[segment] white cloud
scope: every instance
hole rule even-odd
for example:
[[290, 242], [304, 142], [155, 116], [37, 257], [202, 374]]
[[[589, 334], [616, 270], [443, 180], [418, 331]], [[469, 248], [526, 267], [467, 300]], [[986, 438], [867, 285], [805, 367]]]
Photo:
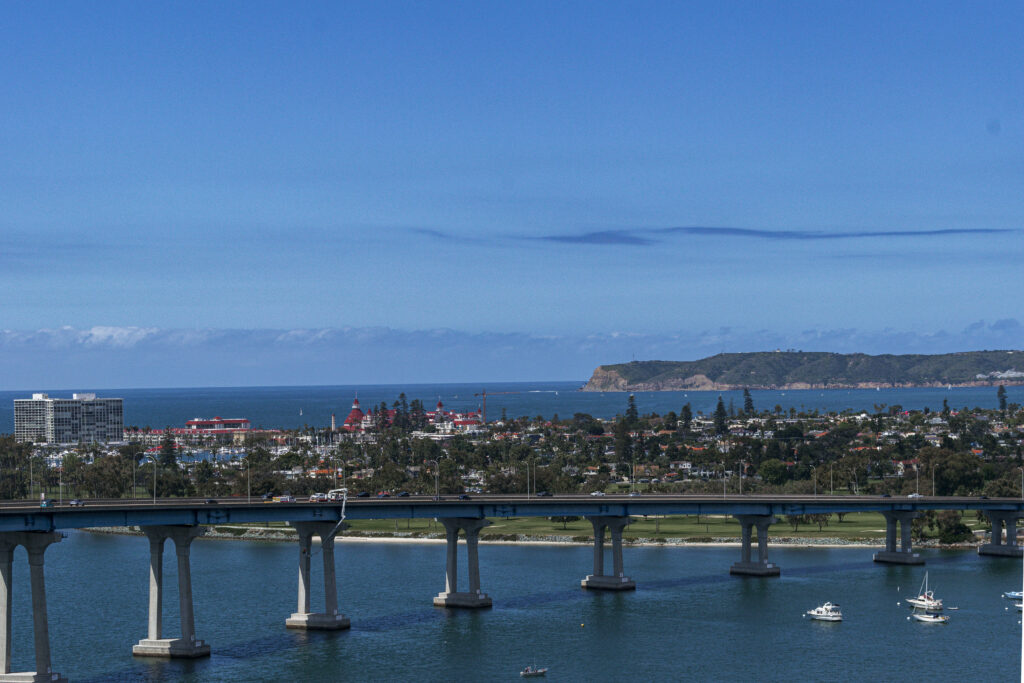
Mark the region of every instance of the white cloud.
[[1011, 319], [990, 323], [979, 321], [958, 332], [897, 330], [807, 329], [792, 333], [762, 329], [726, 328], [657, 334], [620, 332], [541, 336], [522, 333], [463, 332], [446, 328], [403, 330], [383, 327], [290, 329], [166, 329], [126, 326], [63, 327], [30, 331], [0, 330], [0, 376], [7, 388], [269, 385], [444, 382], [516, 380], [585, 380], [597, 365], [639, 360], [691, 360], [723, 352], [772, 350], [776, 348], [849, 353], [931, 353], [1020, 347], [1019, 322]]

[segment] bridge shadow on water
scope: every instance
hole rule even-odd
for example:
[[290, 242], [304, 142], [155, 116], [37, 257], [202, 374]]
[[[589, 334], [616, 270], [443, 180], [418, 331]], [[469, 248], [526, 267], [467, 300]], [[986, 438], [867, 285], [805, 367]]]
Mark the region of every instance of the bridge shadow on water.
[[[350, 630], [331, 632], [308, 631], [287, 631], [282, 627], [281, 633], [227, 645], [212, 644], [213, 652], [209, 660], [135, 660], [131, 668], [81, 680], [87, 683], [122, 682], [163, 683], [182, 680], [203, 680], [210, 674], [209, 667], [211, 663], [216, 666], [217, 660], [241, 660], [255, 659], [304, 648], [312, 643], [353, 636], [363, 633], [377, 633], [409, 628], [443, 619], [471, 618], [473, 611], [432, 607], [428, 605], [415, 611], [375, 616], [364, 619], [352, 619]], [[495, 598], [493, 607], [486, 611], [524, 610], [541, 605], [593, 599], [595, 593], [582, 588], [576, 588]], [[750, 579], [730, 575], [724, 572], [720, 573], [647, 581], [637, 585], [638, 592], [693, 586], [719, 584]], [[851, 563], [814, 565], [784, 568], [784, 577], [796, 577], [871, 569], [880, 566], [872, 560]], [[928, 564], [943, 564], [963, 559], [954, 556], [929, 556]]]

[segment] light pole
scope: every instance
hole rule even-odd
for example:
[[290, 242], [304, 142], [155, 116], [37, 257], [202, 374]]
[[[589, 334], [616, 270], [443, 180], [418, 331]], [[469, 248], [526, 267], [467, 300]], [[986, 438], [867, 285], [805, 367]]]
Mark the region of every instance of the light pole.
[[935, 463], [933, 463], [932, 468], [932, 497], [935, 497], [936, 493], [935, 488], [935, 471], [936, 467]]
[[834, 495], [833, 480], [833, 464], [835, 463], [830, 463], [830, 496]]
[[741, 460], [739, 463], [739, 494], [742, 495], [742, 487], [744, 470], [743, 465], [744, 464]]
[[530, 497], [530, 462], [528, 458], [526, 461], [527, 474], [526, 478], [527, 498], [529, 501]]
[[157, 467], [158, 461], [154, 456], [150, 455], [146, 455], [145, 457], [152, 461], [153, 467], [153, 504], [155, 505], [157, 501]]
[[434, 467], [435, 481], [435, 493], [434, 500], [439, 500], [439, 462], [436, 460], [429, 460], [425, 462], [433, 463]]
[[916, 487], [915, 491], [918, 495], [919, 493], [919, 464], [915, 462]]
[[816, 497], [817, 493], [816, 488], [817, 481], [816, 480], [816, 466], [811, 466], [812, 472], [812, 477], [814, 484], [814, 496]]
[[250, 458], [248, 454], [247, 454], [245, 459], [247, 475], [247, 503], [251, 503], [251, 467]]

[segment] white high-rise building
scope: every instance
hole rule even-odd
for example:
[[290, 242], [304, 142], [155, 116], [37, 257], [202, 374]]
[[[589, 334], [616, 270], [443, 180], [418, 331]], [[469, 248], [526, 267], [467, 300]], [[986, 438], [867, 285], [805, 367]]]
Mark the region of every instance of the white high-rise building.
[[59, 444], [123, 441], [123, 398], [97, 398], [94, 393], [75, 393], [71, 399], [51, 398], [45, 393], [34, 393], [31, 399], [14, 399], [15, 437], [17, 441]]

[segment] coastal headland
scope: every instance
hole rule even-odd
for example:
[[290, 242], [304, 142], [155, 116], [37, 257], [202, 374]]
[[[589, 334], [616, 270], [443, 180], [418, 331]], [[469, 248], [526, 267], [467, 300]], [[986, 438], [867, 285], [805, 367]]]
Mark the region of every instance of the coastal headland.
[[582, 391], [722, 391], [748, 389], [774, 390], [903, 388], [952, 386], [962, 387], [1024, 384], [1024, 350], [977, 351], [931, 355], [915, 354], [889, 355], [848, 354], [776, 350], [769, 352], [725, 353], [694, 361], [642, 361], [598, 366]]

